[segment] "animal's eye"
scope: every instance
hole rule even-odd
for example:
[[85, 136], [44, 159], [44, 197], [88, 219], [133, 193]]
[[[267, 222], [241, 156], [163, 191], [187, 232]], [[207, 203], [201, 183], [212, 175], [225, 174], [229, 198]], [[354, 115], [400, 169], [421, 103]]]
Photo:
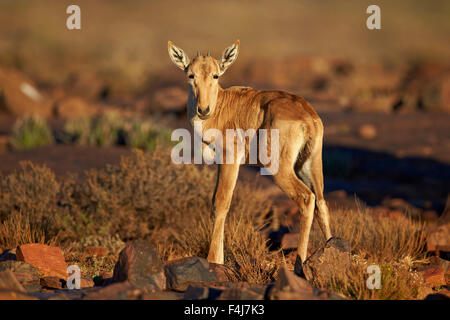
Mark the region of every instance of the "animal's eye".
[[189, 77], [190, 79], [194, 79], [194, 74], [190, 74]]
[[213, 76], [214, 79], [218, 79], [220, 77], [216, 74], [214, 75]]

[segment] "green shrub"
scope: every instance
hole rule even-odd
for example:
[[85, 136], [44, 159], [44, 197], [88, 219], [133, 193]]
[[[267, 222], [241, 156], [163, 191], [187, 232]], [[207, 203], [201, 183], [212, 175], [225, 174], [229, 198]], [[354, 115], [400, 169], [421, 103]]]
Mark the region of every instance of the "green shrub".
[[68, 120], [64, 126], [65, 133], [71, 137], [68, 141], [84, 145], [108, 146], [115, 145], [121, 145], [146, 151], [151, 151], [155, 149], [158, 144], [165, 146], [170, 144], [170, 133], [168, 129], [157, 125], [152, 120], [128, 119], [124, 119], [116, 112], [108, 112], [99, 116], [92, 118], [85, 118]]
[[43, 146], [49, 145], [54, 143], [54, 139], [51, 130], [44, 119], [36, 116], [26, 117], [18, 120], [15, 125], [13, 131], [10, 141], [11, 146], [15, 149], [28, 149]]

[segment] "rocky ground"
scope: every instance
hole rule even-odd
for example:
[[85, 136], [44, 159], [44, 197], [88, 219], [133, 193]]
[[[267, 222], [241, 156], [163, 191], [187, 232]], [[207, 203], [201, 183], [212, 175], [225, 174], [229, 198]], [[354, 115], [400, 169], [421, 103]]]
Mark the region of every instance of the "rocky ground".
[[[312, 286], [310, 280], [316, 277], [332, 277], [332, 272], [342, 272], [351, 267], [352, 258], [347, 241], [337, 238], [332, 238], [321, 248], [312, 254], [305, 264], [304, 268], [306, 279], [299, 277], [286, 267], [282, 267], [275, 282], [265, 285], [229, 281], [227, 266], [208, 263], [205, 259], [198, 257], [188, 257], [163, 263], [152, 245], [144, 241], [135, 241], [126, 246], [121, 252], [112, 272], [106, 272], [92, 279], [80, 276], [77, 289], [77, 280], [68, 273], [68, 266], [60, 248], [39, 244], [28, 244], [19, 246], [16, 250], [4, 252], [0, 257], [0, 299], [81, 300], [130, 299], [159, 300], [261, 300], [266, 299], [299, 300], [347, 299], [344, 296]], [[449, 299], [450, 295], [448, 288], [450, 274], [448, 261], [434, 257], [430, 264], [416, 271], [424, 279], [424, 299]], [[88, 247], [84, 249], [95, 258], [105, 252], [105, 248]], [[330, 263], [334, 265], [334, 270], [328, 267]], [[432, 288], [440, 288], [434, 292]]]

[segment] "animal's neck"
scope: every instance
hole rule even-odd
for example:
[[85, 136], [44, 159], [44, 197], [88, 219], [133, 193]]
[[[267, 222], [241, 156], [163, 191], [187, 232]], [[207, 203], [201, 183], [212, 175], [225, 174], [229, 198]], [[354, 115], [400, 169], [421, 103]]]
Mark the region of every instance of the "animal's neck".
[[252, 106], [254, 102], [250, 102], [252, 94], [249, 95], [246, 91], [237, 90], [235, 87], [224, 89], [219, 86], [216, 108], [210, 118], [202, 121], [203, 132], [204, 131], [210, 128], [218, 129], [222, 131], [226, 129], [238, 129], [236, 128], [246, 129], [255, 125], [254, 121], [250, 121], [251, 123], [246, 122], [251, 119], [247, 116], [243, 116]]

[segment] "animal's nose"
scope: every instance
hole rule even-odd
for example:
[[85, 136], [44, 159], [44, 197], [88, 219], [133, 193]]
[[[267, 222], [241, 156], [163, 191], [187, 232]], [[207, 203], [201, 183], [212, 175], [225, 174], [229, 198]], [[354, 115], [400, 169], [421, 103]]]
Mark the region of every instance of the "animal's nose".
[[205, 110], [203, 110], [199, 107], [198, 106], [198, 111], [197, 111], [199, 115], [204, 116], [208, 114], [209, 114], [210, 110], [210, 109], [209, 105]]

